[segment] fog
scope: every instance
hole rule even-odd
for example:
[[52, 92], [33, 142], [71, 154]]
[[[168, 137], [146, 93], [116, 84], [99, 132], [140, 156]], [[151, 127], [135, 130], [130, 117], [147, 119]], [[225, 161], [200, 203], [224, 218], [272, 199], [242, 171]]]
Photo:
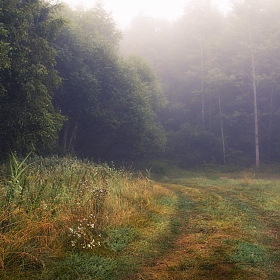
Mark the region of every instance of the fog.
[[121, 45], [121, 51], [124, 56], [135, 55], [143, 57], [151, 64], [161, 79], [165, 95], [168, 101], [168, 105], [162, 113], [162, 123], [168, 133], [170, 144], [169, 156], [182, 166], [211, 161], [251, 164], [255, 161], [256, 166], [260, 165], [260, 158], [265, 161], [279, 158], [280, 154], [272, 153], [272, 142], [280, 139], [274, 136], [278, 133], [273, 128], [280, 127], [277, 123], [280, 101], [280, 94], [278, 88], [280, 76], [276, 72], [280, 64], [276, 50], [279, 46], [277, 35], [277, 11], [279, 4], [275, 1], [248, 1], [232, 1], [232, 11], [228, 10], [227, 16], [217, 7], [209, 5], [209, 1], [196, 1], [186, 8], [183, 16], [171, 24], [165, 21], [143, 16], [139, 16], [133, 20], [130, 28], [125, 32]]
[[[137, 57], [145, 60], [158, 78], [166, 106], [156, 112], [156, 118], [164, 130], [167, 142], [164, 158], [182, 167], [197, 165], [202, 163], [250, 165], [255, 163], [258, 167], [261, 160], [267, 162], [277, 162], [280, 158], [280, 154], [276, 148], [280, 140], [277, 133], [280, 129], [279, 109], [280, 99], [279, 88], [280, 82], [278, 58], [279, 49], [278, 30], [280, 6], [277, 0], [263, 1], [212, 1], [202, 0], [193, 1], [103, 1], [105, 10], [111, 13], [118, 28], [122, 29], [122, 38], [119, 43], [120, 54], [126, 59]], [[84, 6], [90, 3], [85, 1]]]
[[[111, 13], [113, 18], [120, 29], [124, 29], [128, 28], [130, 24], [132, 19], [139, 15], [143, 15], [158, 19], [163, 19], [173, 21], [177, 19], [182, 16], [186, 7], [191, 1], [189, 0], [155, 0], [151, 1], [147, 0], [122, 0], [118, 1], [114, 0], [104, 0], [100, 2], [102, 2], [107, 12]], [[98, 1], [84, 0], [64, 0], [64, 2], [74, 7], [79, 8], [79, 7], [90, 8], [94, 6]], [[218, 6], [219, 9], [224, 13], [228, 12], [230, 7], [229, 0], [212, 0], [213, 4]]]
[[[43, 1], [4, 1], [1, 6], [0, 47], [1, 94], [0, 151], [7, 156], [12, 149], [23, 155], [34, 150], [37, 154], [56, 152], [63, 154], [72, 154], [97, 161], [139, 163], [158, 161], [184, 168], [203, 165], [258, 166], [262, 163], [280, 163], [280, 46], [279, 42], [280, 10], [279, 0], [232, 0], [227, 14], [218, 6], [210, 0], [183, 1], [178, 15], [169, 2], [158, 1], [148, 2], [104, 1], [104, 5], [99, 3], [91, 9], [79, 9], [63, 5], [56, 7], [49, 6]], [[132, 18], [130, 25], [121, 31], [108, 11], [123, 11], [123, 19]], [[169, 6], [169, 16], [176, 19], [171, 21], [165, 14]]]

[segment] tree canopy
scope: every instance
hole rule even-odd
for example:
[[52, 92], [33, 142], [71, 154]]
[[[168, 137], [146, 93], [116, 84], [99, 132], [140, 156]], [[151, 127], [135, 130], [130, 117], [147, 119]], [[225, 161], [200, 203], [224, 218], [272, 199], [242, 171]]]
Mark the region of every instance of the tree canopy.
[[277, 0], [257, 0], [231, 0], [232, 10], [224, 16], [210, 0], [190, 1], [182, 17], [173, 23], [140, 15], [132, 21], [130, 28], [122, 33], [116, 28], [116, 24], [100, 3], [91, 9], [73, 9], [64, 4], [59, 5], [41, 0], [1, 0], [0, 5], [0, 151], [2, 158], [13, 151], [23, 155], [30, 152], [41, 154], [49, 153], [70, 154], [95, 160], [129, 163], [146, 160], [162, 159], [183, 167], [207, 164], [220, 164], [257, 165], [261, 162], [280, 163], [280, 58], [279, 21], [280, 5]]
[[54, 17], [53, 14], [56, 7], [41, 1], [30, 1], [4, 0], [0, 2], [1, 44], [1, 49], [5, 50], [1, 53], [0, 98], [0, 151], [4, 155], [11, 151], [17, 150], [20, 154], [36, 150], [42, 152], [56, 142], [57, 134], [62, 125], [63, 117], [57, 112], [55, 112], [52, 102], [52, 98], [54, 91], [59, 85], [60, 79], [56, 70], [54, 69], [55, 61], [54, 57], [55, 53], [52, 42], [63, 24], [63, 21]]
[[118, 46], [121, 36], [110, 16], [99, 3], [93, 8], [88, 10], [73, 10], [65, 5], [53, 5], [40, 0], [26, 1], [11, 0], [13, 1], [1, 1], [0, 13], [1, 55], [0, 59], [1, 85], [0, 105], [1, 109], [0, 140], [1, 152], [3, 156], [15, 151], [23, 155], [31, 151], [40, 154], [54, 152], [62, 154], [71, 154], [96, 160], [133, 161], [150, 158], [165, 149], [165, 136], [164, 131], [158, 120], [157, 113], [165, 104], [160, 83], [156, 75], [151, 68], [143, 59], [137, 58], [125, 59], [118, 54]]

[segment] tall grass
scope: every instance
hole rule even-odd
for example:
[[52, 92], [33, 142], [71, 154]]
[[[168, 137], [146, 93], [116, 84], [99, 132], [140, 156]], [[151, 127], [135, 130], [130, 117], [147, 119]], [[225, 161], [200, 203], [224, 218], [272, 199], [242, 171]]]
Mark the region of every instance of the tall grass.
[[[165, 215], [166, 220], [165, 227], [168, 227], [168, 222], [173, 210], [168, 206], [164, 207], [156, 202], [162, 197], [168, 197], [174, 199], [171, 192], [155, 184], [140, 174], [134, 174], [121, 169], [116, 169], [106, 164], [96, 165], [90, 162], [69, 158], [40, 158], [19, 160], [15, 155], [11, 155], [9, 164], [1, 166], [0, 191], [0, 276], [9, 279], [18, 279], [19, 275], [24, 275], [29, 271], [37, 271], [36, 279], [53, 279], [79, 279], [76, 274], [79, 268], [70, 270], [66, 273], [63, 268], [68, 263], [75, 262], [80, 263], [87, 253], [94, 259], [98, 258], [102, 265], [95, 268], [90, 268], [92, 275], [104, 275], [93, 279], [105, 279], [111, 275], [112, 271], [106, 274], [95, 271], [107, 265], [112, 266], [113, 271], [117, 266], [113, 258], [130, 246], [135, 246], [137, 239], [143, 241], [141, 229], [151, 222], [151, 212], [155, 215]], [[164, 234], [165, 228], [156, 233], [155, 237]], [[155, 234], [152, 229], [149, 234]], [[26, 277], [31, 280], [31, 275]], [[118, 279], [116, 274], [114, 279]]]

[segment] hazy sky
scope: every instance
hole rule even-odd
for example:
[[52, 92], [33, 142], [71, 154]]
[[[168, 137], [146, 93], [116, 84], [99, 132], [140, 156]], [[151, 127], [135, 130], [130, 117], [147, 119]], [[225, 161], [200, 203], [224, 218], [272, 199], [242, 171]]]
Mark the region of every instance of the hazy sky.
[[[114, 19], [120, 28], [128, 27], [130, 22], [132, 18], [139, 14], [150, 16], [157, 18], [162, 18], [170, 20], [174, 20], [182, 15], [187, 4], [190, 0], [103, 0], [104, 8], [109, 12], [111, 12]], [[92, 7], [98, 1], [94, 0], [61, 0], [71, 5], [77, 6]], [[228, 0], [213, 0], [222, 10], [226, 10]]]

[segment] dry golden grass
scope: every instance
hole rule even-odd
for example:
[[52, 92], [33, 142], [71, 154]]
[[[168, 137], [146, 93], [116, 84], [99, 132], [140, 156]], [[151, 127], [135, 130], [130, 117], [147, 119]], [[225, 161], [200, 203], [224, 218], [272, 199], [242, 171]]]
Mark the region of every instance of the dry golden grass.
[[[2, 173], [0, 180], [1, 205], [0, 220], [0, 278], [7, 279], [78, 279], [90, 279], [88, 275], [99, 275], [92, 279], [110, 279], [181, 280], [185, 279], [200, 280], [232, 279], [239, 280], [279, 279], [280, 272], [279, 267], [279, 210], [280, 182], [275, 180], [271, 181], [256, 179], [254, 174], [246, 173], [235, 179], [217, 177], [174, 178], [173, 183], [163, 185], [155, 183], [141, 174], [133, 174], [104, 165], [96, 165], [71, 159], [45, 159], [30, 165], [16, 164], [13, 175]], [[144, 268], [133, 272], [140, 264]]]
[[[13, 174], [6, 173], [1, 179], [0, 190], [3, 195], [0, 203], [3, 207], [0, 213], [0, 277], [7, 273], [16, 279], [19, 274], [23, 275], [29, 271], [33, 271], [40, 275], [40, 271], [51, 268], [53, 263], [67, 257], [70, 253], [110, 254], [111, 247], [115, 250], [131, 245], [133, 255], [140, 251], [147, 250], [143, 246], [162, 237], [169, 225], [170, 216], [174, 213], [174, 205], [159, 205], [156, 200], [163, 198], [174, 199], [172, 191], [154, 183], [140, 174], [136, 175], [104, 165], [96, 165], [71, 159], [44, 159], [29, 165], [14, 158]], [[142, 241], [137, 244], [137, 240], [133, 240], [133, 236], [128, 238], [129, 244], [111, 245], [107, 232], [113, 229], [111, 238], [119, 238], [118, 230], [122, 231], [131, 228], [131, 233], [137, 232], [137, 238]], [[152, 221], [151, 216], [157, 219], [164, 216], [163, 221]]]

